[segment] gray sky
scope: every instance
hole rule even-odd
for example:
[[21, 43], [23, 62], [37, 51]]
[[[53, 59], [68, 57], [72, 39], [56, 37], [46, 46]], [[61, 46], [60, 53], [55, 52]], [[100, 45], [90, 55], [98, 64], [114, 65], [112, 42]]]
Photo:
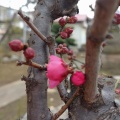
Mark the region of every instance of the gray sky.
[[[90, 10], [89, 5], [92, 4], [93, 4], [94, 7], [94, 5], [96, 0], [80, 0], [78, 4], [79, 8], [80, 14], [87, 14], [89, 16], [93, 16], [93, 14]], [[0, 5], [7, 7], [10, 7], [15, 9], [19, 9], [21, 5], [25, 4], [26, 2], [26, 0], [0, 0]], [[25, 8], [22, 10], [26, 11], [30, 11], [34, 10], [34, 5], [30, 4], [28, 8]]]

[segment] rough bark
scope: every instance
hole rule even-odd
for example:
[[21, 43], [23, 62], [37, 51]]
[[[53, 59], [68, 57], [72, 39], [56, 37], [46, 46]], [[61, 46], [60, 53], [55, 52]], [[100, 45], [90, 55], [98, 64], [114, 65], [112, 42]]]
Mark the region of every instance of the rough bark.
[[[100, 92], [101, 94], [99, 96], [100, 99], [99, 100], [96, 104], [94, 104], [88, 108], [87, 109], [88, 105], [86, 108], [86, 103], [84, 102], [82, 93], [81, 92], [81, 97], [76, 98], [75, 102], [74, 100], [73, 103], [69, 108], [69, 114], [70, 120], [119, 120], [120, 114], [120, 107], [117, 107], [116, 103], [114, 101], [115, 95], [114, 90], [115, 80], [111, 78], [102, 78], [98, 80], [99, 86]], [[103, 88], [101, 87], [100, 86], [103, 86]]]
[[[26, 83], [27, 101], [27, 119], [30, 120], [50, 120], [51, 118], [51, 113], [48, 108], [47, 103], [47, 82], [46, 73], [44, 70], [40, 70], [36, 68], [30, 67], [28, 71], [28, 77]], [[64, 15], [63, 14], [62, 12], [65, 8], [62, 7], [63, 3], [65, 0], [44, 0], [38, 0], [37, 5], [35, 8], [34, 19], [33, 23], [37, 28], [44, 36], [48, 37], [50, 32], [52, 23], [54, 19], [59, 17]], [[49, 57], [48, 48], [49, 46], [50, 50], [50, 54], [54, 54], [54, 49], [43, 41], [32, 31], [30, 35], [30, 39], [28, 41], [29, 45], [34, 49], [36, 53], [35, 57], [32, 61], [39, 64], [43, 65], [48, 62], [48, 55]], [[63, 89], [63, 85], [61, 86], [62, 85], [58, 86], [61, 90], [62, 87], [61, 93], [62, 91], [61, 95], [66, 95], [64, 94], [65, 90]], [[67, 14], [72, 12], [68, 10]], [[72, 0], [70, 1], [74, 3], [74, 0]], [[69, 6], [73, 7], [72, 4]]]
[[107, 33], [108, 28], [111, 23], [112, 18], [115, 12], [118, 7], [119, 0], [113, 1], [115, 0], [97, 0], [96, 3], [95, 15], [94, 20], [88, 31], [87, 37], [86, 52], [86, 68], [85, 72], [86, 76], [85, 91], [85, 93], [84, 98], [87, 103], [92, 103], [96, 101], [97, 95], [98, 94], [100, 94], [97, 91], [97, 78], [100, 67], [100, 52], [101, 44], [104, 40]]
[[[30, 81], [26, 82], [27, 96], [27, 119], [30, 120], [49, 120], [51, 119], [51, 115], [47, 105], [47, 80], [45, 71], [34, 68], [29, 68], [29, 77], [32, 77], [33, 79], [32, 83], [30, 85]], [[33, 22], [34, 24], [43, 35], [48, 36], [50, 32], [52, 23], [52, 19], [50, 15], [50, 11], [49, 11], [48, 7], [51, 7], [51, 3], [53, 3], [53, 0], [49, 0], [49, 4], [50, 2], [49, 6], [47, 6], [48, 4], [45, 3], [46, 1], [39, 0], [35, 9], [35, 17]], [[47, 44], [41, 40], [40, 39], [34, 32], [31, 32], [29, 41], [28, 42], [30, 46], [34, 49], [36, 54], [34, 59], [33, 60], [33, 61], [42, 65], [43, 65], [48, 62], [48, 51]], [[35, 81], [37, 81], [37, 84], [35, 84]]]

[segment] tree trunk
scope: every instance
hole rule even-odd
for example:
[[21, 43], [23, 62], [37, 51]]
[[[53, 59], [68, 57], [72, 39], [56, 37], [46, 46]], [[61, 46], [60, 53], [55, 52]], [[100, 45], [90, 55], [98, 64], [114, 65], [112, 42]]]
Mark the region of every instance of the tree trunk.
[[[51, 118], [50, 112], [47, 105], [47, 82], [46, 73], [44, 70], [40, 70], [35, 68], [31, 68], [30, 66], [28, 73], [29, 74], [29, 78], [32, 78], [32, 80], [27, 82], [26, 81], [27, 99], [27, 119], [30, 120], [50, 120]], [[50, 15], [50, 11], [51, 10], [47, 9], [51, 7], [52, 0], [48, 0], [47, 2], [49, 3], [45, 3], [46, 1], [39, 0], [36, 7], [35, 6], [35, 10], [34, 17], [35, 17], [33, 22], [34, 24], [43, 35], [48, 36], [50, 36], [49, 35], [51, 31], [52, 19]], [[33, 60], [33, 61], [42, 65], [43, 65], [48, 62], [48, 48], [45, 42], [44, 42], [33, 32], [31, 32], [29, 41], [28, 42], [30, 46], [34, 49], [36, 54], [34, 59]]]
[[[32, 67], [30, 67], [28, 71], [28, 77], [26, 83], [27, 101], [27, 119], [30, 120], [50, 120], [51, 118], [51, 113], [48, 108], [47, 103], [47, 82], [46, 73], [44, 70], [40, 70]], [[75, 0], [71, 0], [71, 4], [72, 3], [70, 8], [67, 8], [67, 11], [66, 13], [63, 13], [64, 9], [66, 9], [66, 8], [63, 7], [69, 6], [68, 4], [65, 6], [63, 6], [64, 2], [66, 3], [68, 3], [63, 0], [59, 1], [49, 0], [38, 0], [37, 5], [35, 8], [34, 19], [33, 23], [42, 34], [47, 37], [49, 36], [51, 31], [51, 27], [53, 20], [64, 15], [64, 14], [68, 14], [72, 13], [72, 15], [76, 11], [72, 11], [75, 6], [78, 1], [79, 0], [73, 1]], [[44, 42], [32, 31], [30, 35], [30, 38], [28, 42], [30, 46], [34, 49], [36, 54], [34, 59], [32, 61], [37, 63], [43, 65], [48, 62], [48, 55], [49, 57], [48, 51], [48, 47], [46, 43]], [[68, 10], [71, 9], [73, 9], [72, 10]], [[60, 93], [63, 94], [65, 93]]]

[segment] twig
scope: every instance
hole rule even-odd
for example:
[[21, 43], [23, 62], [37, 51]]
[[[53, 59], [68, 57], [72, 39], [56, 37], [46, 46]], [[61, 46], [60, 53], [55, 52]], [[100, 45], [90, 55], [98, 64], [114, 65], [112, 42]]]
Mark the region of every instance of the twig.
[[35, 68], [37, 68], [41, 70], [46, 70], [46, 66], [43, 66], [34, 62], [30, 61], [25, 62], [27, 61], [17, 61], [17, 65], [16, 63], [17, 66], [26, 65], [31, 66]]
[[66, 103], [68, 100], [68, 94], [67, 90], [66, 90], [64, 85], [62, 81], [57, 87], [57, 89], [62, 100]]
[[95, 11], [95, 10], [92, 5], [93, 4], [89, 5], [89, 6], [91, 9], [91, 11]]
[[21, 17], [27, 24], [40, 38], [45, 42], [47, 43], [47, 39], [35, 26], [30, 20], [31, 19], [27, 16], [23, 15], [22, 11], [19, 10], [18, 13]]
[[75, 92], [72, 96], [67, 102], [63, 107], [62, 105], [62, 108], [53, 116], [52, 120], [55, 120], [61, 116], [69, 106], [73, 101], [76, 97], [76, 95], [77, 97], [80, 90], [80, 87], [78, 87]]
[[73, 60], [73, 64], [77, 67], [76, 68], [80, 70], [80, 69], [74, 61]]
[[76, 59], [73, 59], [73, 60], [82, 64], [86, 64]]

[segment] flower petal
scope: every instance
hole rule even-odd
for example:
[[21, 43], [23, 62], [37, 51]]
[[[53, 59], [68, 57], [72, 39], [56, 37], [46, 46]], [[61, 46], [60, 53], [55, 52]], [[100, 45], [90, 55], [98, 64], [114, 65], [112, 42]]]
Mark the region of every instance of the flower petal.
[[58, 86], [60, 82], [59, 81], [49, 80], [49, 88], [53, 88], [57, 86], [57, 84]]

